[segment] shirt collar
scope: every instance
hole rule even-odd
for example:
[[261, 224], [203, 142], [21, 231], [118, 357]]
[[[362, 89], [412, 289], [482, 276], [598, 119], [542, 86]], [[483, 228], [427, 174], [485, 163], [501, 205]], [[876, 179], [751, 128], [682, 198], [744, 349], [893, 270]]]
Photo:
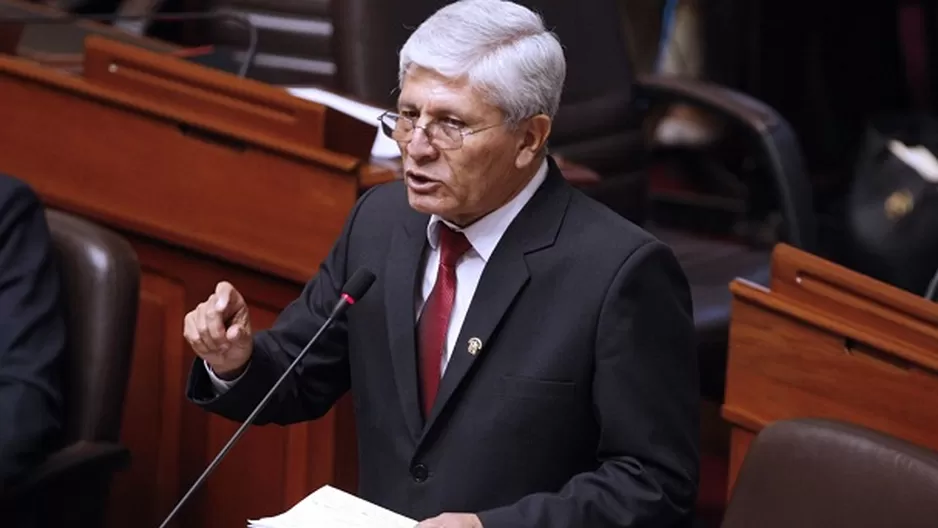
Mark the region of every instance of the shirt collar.
[[546, 178], [548, 170], [548, 163], [546, 157], [535, 175], [519, 193], [505, 204], [465, 228], [460, 228], [436, 215], [431, 215], [427, 228], [427, 236], [429, 243], [434, 250], [438, 249], [439, 237], [439, 223], [444, 223], [453, 230], [464, 234], [470, 243], [473, 249], [485, 262], [489, 260], [503, 234], [514, 219], [531, 198]]

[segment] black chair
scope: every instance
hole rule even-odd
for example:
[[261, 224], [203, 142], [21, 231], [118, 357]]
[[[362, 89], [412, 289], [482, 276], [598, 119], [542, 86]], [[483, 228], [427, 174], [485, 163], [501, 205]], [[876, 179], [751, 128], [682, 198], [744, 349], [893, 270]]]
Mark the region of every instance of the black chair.
[[77, 217], [57, 211], [47, 211], [47, 218], [63, 276], [64, 301], [66, 308], [67, 347], [65, 401], [65, 445], [0, 497], [0, 525], [18, 526], [17, 521], [34, 526], [101, 526], [112, 475], [130, 462], [130, 452], [118, 443], [125, 395], [129, 379], [136, 325], [140, 270], [135, 252], [125, 240], [109, 230]]

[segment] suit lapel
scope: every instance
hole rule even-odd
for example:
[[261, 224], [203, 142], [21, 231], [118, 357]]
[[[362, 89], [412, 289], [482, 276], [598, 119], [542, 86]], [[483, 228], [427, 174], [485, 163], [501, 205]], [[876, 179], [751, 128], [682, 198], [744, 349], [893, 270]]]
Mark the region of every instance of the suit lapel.
[[426, 235], [427, 215], [412, 213], [397, 227], [393, 234], [385, 272], [386, 276], [385, 305], [387, 311], [388, 339], [394, 376], [400, 401], [407, 425], [414, 440], [418, 439], [423, 426], [419, 400], [418, 386], [417, 355], [415, 339], [415, 300], [417, 280], [422, 277], [421, 269], [422, 257], [427, 242]]
[[[546, 180], [505, 232], [485, 267], [439, 387], [439, 391], [424, 431], [424, 436], [431, 429], [466, 377], [474, 363], [489, 351], [497, 329], [508, 311], [529, 280], [529, 272], [525, 258], [527, 254], [553, 245], [569, 200], [570, 190], [556, 165], [550, 159], [550, 168]], [[470, 352], [470, 339], [482, 346], [474, 353]]]
[[[479, 283], [444, 374], [425, 432], [431, 428], [473, 365], [487, 350], [490, 340], [496, 328], [515, 299], [530, 278], [523, 254], [519, 251], [501, 251], [497, 249], [487, 264]], [[469, 352], [469, 339], [478, 340], [482, 346], [474, 353]]]

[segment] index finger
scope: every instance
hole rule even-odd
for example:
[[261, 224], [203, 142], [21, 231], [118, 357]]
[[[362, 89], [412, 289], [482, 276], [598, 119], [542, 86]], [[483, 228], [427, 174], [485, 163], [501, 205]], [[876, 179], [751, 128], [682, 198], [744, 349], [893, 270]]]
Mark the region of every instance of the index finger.
[[244, 301], [242, 297], [232, 284], [226, 281], [222, 281], [217, 284], [213, 308], [219, 311], [223, 320], [227, 321], [241, 309], [244, 305]]
[[224, 311], [227, 307], [231, 300], [234, 289], [233, 285], [226, 281], [222, 281], [217, 284], [215, 289], [216, 305], [212, 307], [220, 311]]

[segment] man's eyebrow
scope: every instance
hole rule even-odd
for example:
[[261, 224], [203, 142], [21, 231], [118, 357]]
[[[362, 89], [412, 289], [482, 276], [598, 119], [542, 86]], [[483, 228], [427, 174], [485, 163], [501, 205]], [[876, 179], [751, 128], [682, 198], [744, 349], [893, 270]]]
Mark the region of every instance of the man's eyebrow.
[[[432, 105], [428, 108], [421, 109], [421, 112], [425, 112], [430, 115], [437, 117], [455, 117], [461, 119], [467, 119], [465, 112], [459, 111], [454, 107], [453, 107], [444, 103], [437, 105]], [[396, 108], [400, 111], [407, 110], [416, 110], [417, 106], [413, 103], [408, 101], [399, 100]]]
[[463, 116], [465, 112], [459, 111], [453, 107], [446, 105], [442, 105], [434, 109], [434, 112], [439, 115], [452, 116], [457, 116], [455, 117]]

